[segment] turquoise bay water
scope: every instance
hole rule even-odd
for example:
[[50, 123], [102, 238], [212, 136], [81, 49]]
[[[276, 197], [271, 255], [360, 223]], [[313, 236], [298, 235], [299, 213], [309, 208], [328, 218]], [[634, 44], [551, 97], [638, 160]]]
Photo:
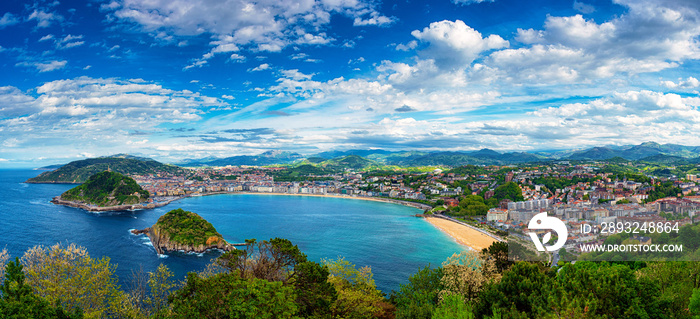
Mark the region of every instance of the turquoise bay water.
[[0, 249], [6, 247], [12, 256], [20, 256], [31, 246], [73, 243], [86, 247], [93, 258], [106, 256], [118, 265], [117, 272], [123, 286], [128, 286], [128, 280], [132, 270], [141, 268], [145, 271], [152, 271], [162, 262], [174, 271], [178, 279], [183, 278], [188, 271], [198, 271], [219, 254], [212, 251], [201, 256], [172, 253], [166, 258], [159, 258], [145, 236], [134, 236], [129, 233], [129, 229], [142, 229], [153, 225], [161, 215], [172, 209], [181, 208], [197, 213], [213, 224], [226, 240], [236, 243], [251, 238], [262, 240], [278, 237], [289, 239], [314, 261], [343, 257], [358, 266], [371, 266], [378, 287], [385, 293], [397, 288], [421, 267], [428, 265], [438, 266], [449, 256], [464, 249], [449, 237], [422, 219], [412, 216], [421, 210], [394, 204], [347, 199], [292, 196], [235, 194], [187, 198], [157, 209], [131, 212], [91, 213], [79, 209], [54, 205], [49, 200], [75, 185], [25, 184], [21, 182], [41, 172], [29, 170], [0, 170]]

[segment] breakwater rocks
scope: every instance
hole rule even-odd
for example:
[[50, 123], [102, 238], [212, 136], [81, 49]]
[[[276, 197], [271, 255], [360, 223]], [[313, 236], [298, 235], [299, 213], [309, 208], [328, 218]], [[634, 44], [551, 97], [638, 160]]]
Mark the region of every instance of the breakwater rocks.
[[193, 245], [188, 245], [175, 242], [171, 240], [169, 234], [160, 230], [155, 224], [154, 226], [141, 230], [132, 230], [132, 233], [136, 235], [145, 234], [148, 236], [158, 254], [166, 254], [167, 252], [178, 251], [182, 251], [186, 253], [203, 253], [208, 250], [213, 249], [218, 249], [224, 251], [231, 251], [236, 249], [234, 246], [228, 243], [220, 237], [213, 236], [209, 238], [205, 244]]
[[145, 203], [133, 204], [110, 206], [99, 206], [88, 204], [83, 202], [71, 201], [64, 200], [59, 196], [52, 198], [51, 202], [55, 204], [84, 209], [85, 210], [95, 212], [121, 211], [136, 210], [147, 209], [151, 209], [164, 206], [170, 203], [172, 201], [153, 203]]

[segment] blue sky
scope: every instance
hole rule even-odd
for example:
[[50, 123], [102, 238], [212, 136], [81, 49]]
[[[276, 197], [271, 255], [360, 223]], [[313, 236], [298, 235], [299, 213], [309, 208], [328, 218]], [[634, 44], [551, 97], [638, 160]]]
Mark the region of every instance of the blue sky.
[[273, 149], [311, 154], [331, 150], [379, 148], [393, 150], [472, 150], [484, 148], [525, 151], [582, 148], [591, 146], [637, 144], [646, 141], [700, 146], [699, 58], [700, 2], [689, 0], [665, 1], [630, 0], [600, 1], [507, 1], [503, 0], [385, 1], [339, 0], [269, 1], [111, 0], [103, 1], [4, 1], [0, 3], [0, 166], [30, 166], [119, 153], [140, 154], [168, 162], [189, 158], [254, 154]]

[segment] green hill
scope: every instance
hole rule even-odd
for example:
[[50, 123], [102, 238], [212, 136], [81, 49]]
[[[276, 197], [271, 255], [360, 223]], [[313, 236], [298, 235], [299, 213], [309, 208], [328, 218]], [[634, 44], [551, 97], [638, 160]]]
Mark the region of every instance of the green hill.
[[461, 152], [437, 152], [433, 153], [421, 154], [419, 153], [412, 156], [393, 159], [388, 158], [388, 162], [395, 165], [406, 166], [437, 166], [441, 165], [454, 166], [460, 166], [470, 164], [482, 164], [485, 162], [492, 163], [493, 159], [480, 159]]
[[606, 160], [615, 157], [620, 157], [629, 160], [641, 160], [646, 162], [660, 160], [664, 162], [669, 160], [674, 161], [677, 159], [669, 158], [654, 158], [658, 155], [663, 155], [684, 158], [696, 158], [700, 152], [700, 147], [696, 146], [688, 146], [673, 144], [660, 144], [653, 142], [647, 142], [637, 145], [631, 145], [615, 147], [596, 147], [589, 149], [574, 152], [566, 158], [573, 160]]
[[689, 164], [691, 159], [685, 158], [678, 156], [666, 155], [662, 154], [659, 154], [647, 157], [638, 160], [641, 162], [651, 163], [655, 164], [672, 165], [682, 165]]
[[190, 167], [197, 166], [226, 166], [231, 165], [235, 166], [246, 165], [261, 166], [279, 164], [290, 164], [303, 159], [302, 155], [294, 152], [284, 151], [267, 151], [257, 155], [241, 155], [224, 158], [219, 158], [199, 160], [190, 160], [182, 163], [181, 165]]
[[380, 165], [376, 162], [357, 155], [349, 155], [342, 157], [333, 159], [322, 162], [321, 166], [325, 168], [340, 171], [347, 169], [360, 170], [371, 166], [375, 166]]
[[302, 162], [299, 165], [286, 168], [287, 169], [276, 171], [268, 173], [273, 176], [275, 181], [280, 182], [285, 182], [315, 180], [322, 180], [333, 179], [331, 178], [326, 178], [308, 177], [311, 175], [324, 175], [334, 173], [330, 170], [325, 170], [324, 168], [312, 165], [307, 162]]
[[92, 176], [84, 183], [67, 191], [60, 196], [62, 200], [86, 203], [103, 207], [111, 206], [137, 204], [143, 202], [149, 198], [149, 193], [138, 185], [134, 179], [116, 172], [105, 171]]
[[62, 166], [56, 170], [44, 172], [37, 176], [26, 181], [28, 183], [83, 183], [91, 176], [97, 173], [109, 170], [127, 175], [135, 175], [184, 172], [184, 169], [176, 166], [163, 164], [151, 159], [127, 157], [101, 157], [82, 160], [74, 161]]
[[186, 211], [180, 208], [171, 211], [160, 217], [157, 222], [153, 227], [159, 232], [168, 234], [171, 242], [186, 245], [204, 245], [213, 241], [223, 240], [222, 235], [216, 231], [212, 224], [205, 220], [197, 214], [192, 212]]
[[315, 163], [313, 164], [320, 163], [326, 160], [325, 158], [319, 157], [310, 157], [305, 160], [309, 162], [310, 163]]
[[181, 209], [175, 209], [160, 217], [156, 223], [145, 231], [151, 240], [156, 251], [161, 254], [171, 251], [182, 250], [186, 252], [196, 252], [200, 253], [212, 248], [216, 248], [224, 250], [232, 250], [233, 246], [229, 245], [224, 239], [221, 234], [217, 232], [213, 225], [195, 213]]
[[576, 152], [568, 157], [568, 159], [573, 160], [603, 160], [619, 156], [619, 152], [606, 147], [596, 147], [582, 151]]
[[275, 181], [292, 181], [317, 180], [332, 179], [329, 177], [321, 177], [309, 178], [310, 175], [324, 175], [343, 172], [347, 169], [359, 171], [373, 167], [377, 167], [383, 165], [375, 161], [367, 159], [357, 155], [349, 155], [327, 160], [316, 157], [312, 161], [308, 159], [302, 161], [292, 166], [288, 166], [285, 170], [269, 173], [274, 176]]

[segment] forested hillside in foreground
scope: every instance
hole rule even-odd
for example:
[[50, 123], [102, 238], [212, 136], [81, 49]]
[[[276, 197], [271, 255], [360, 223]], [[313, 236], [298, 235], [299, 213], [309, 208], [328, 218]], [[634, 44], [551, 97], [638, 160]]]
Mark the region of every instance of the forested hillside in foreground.
[[440, 267], [420, 269], [397, 290], [387, 295], [376, 289], [370, 267], [359, 268], [342, 258], [313, 262], [288, 240], [276, 238], [268, 241], [248, 240], [247, 249], [224, 253], [203, 271], [189, 273], [185, 281], [177, 281], [167, 267], [162, 265], [153, 273], [134, 272], [129, 289], [119, 287], [114, 273], [116, 266], [106, 258], [93, 258], [82, 248], [74, 245], [30, 248], [22, 257], [10, 261], [6, 251], [0, 252], [0, 276], [5, 279], [0, 288], [0, 318], [439, 318], [697, 318], [700, 314], [700, 262], [613, 263], [603, 262], [581, 262], [550, 268], [543, 264], [523, 262], [512, 263], [506, 259], [507, 244], [497, 243], [480, 253], [464, 252], [448, 258]]

